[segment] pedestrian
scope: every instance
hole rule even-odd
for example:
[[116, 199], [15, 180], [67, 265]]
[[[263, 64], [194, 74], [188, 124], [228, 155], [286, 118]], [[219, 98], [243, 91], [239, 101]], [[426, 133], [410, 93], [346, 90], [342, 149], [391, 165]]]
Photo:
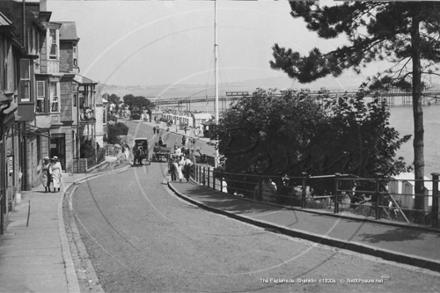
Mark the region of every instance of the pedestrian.
[[184, 128], [185, 136], [187, 132], [187, 125], [185, 125]]
[[228, 193], [227, 187], [227, 183], [224, 177], [221, 179], [221, 191], [224, 193]]
[[189, 157], [185, 157], [184, 162], [184, 167], [183, 165], [184, 171], [184, 176], [187, 182], [189, 182], [189, 178], [191, 173], [191, 169], [193, 164]]
[[54, 192], [60, 191], [60, 188], [62, 184], [61, 177], [62, 179], [62, 167], [57, 156], [55, 156], [52, 158], [52, 162], [50, 167], [50, 171], [52, 179], [54, 190]]
[[175, 159], [174, 160], [174, 156], [171, 156], [168, 162], [169, 164], [169, 169], [168, 173], [171, 175], [171, 180], [172, 182], [176, 181], [176, 174], [177, 172], [176, 167], [174, 163]]
[[175, 155], [179, 157], [181, 156], [182, 152], [181, 153], [181, 148], [178, 146], [176, 146], [175, 151]]
[[185, 146], [186, 144], [186, 136], [183, 136], [182, 139], [182, 145]]
[[127, 143], [126, 145], [125, 143], [124, 148], [124, 154], [126, 158], [126, 160], [129, 160], [130, 148]]
[[42, 166], [42, 184], [45, 188], [45, 192], [50, 192], [50, 185], [52, 181], [50, 170], [51, 163], [49, 157], [45, 157], [43, 160]]
[[178, 157], [174, 157], [176, 158], [173, 161], [173, 169], [175, 176], [174, 174], [174, 179], [176, 182], [178, 177], [181, 183], [182, 173], [179, 167], [178, 161]]
[[183, 155], [181, 155], [181, 156], [177, 158], [178, 162], [178, 168], [177, 172], [179, 180], [179, 182], [182, 182], [183, 177], [184, 179], [183, 172], [183, 171], [185, 160]]
[[159, 138], [158, 142], [159, 146], [163, 146], [164, 144], [163, 139], [162, 141], [162, 137], [159, 137]]
[[153, 127], [153, 133], [156, 134], [156, 127]]

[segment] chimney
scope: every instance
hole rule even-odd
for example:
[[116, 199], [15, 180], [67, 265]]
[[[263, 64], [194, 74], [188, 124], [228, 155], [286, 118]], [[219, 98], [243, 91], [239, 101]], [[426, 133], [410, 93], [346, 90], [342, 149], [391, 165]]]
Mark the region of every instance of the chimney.
[[40, 11], [47, 11], [47, 0], [40, 0]]

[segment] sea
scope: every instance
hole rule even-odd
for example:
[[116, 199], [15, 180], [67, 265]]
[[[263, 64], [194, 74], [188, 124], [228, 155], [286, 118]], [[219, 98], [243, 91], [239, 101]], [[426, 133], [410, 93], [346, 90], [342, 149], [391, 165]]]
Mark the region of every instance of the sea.
[[[432, 173], [436, 172], [440, 173], [440, 104], [428, 103], [423, 107], [424, 127], [424, 140], [425, 176], [430, 178]], [[390, 126], [396, 129], [402, 138], [405, 135], [413, 135], [414, 131], [412, 106], [399, 103], [399, 98], [396, 97], [395, 102], [395, 106], [390, 106]], [[214, 102], [192, 103], [189, 105], [167, 105], [166, 108], [173, 108], [183, 110], [193, 110], [208, 112], [215, 115]], [[407, 143], [403, 144], [397, 153], [397, 157], [403, 157], [405, 162], [412, 165], [414, 157], [413, 150], [413, 139], [411, 138]], [[219, 101], [219, 111], [221, 112], [228, 108], [229, 102], [225, 102]]]

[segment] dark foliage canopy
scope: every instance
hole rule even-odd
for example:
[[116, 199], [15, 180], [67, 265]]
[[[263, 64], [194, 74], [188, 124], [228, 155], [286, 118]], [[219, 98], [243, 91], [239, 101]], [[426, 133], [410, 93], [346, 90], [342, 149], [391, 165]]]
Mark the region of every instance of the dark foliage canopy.
[[290, 2], [292, 10], [291, 15], [295, 18], [302, 18], [305, 22], [308, 29], [317, 33], [320, 38], [329, 39], [345, 35], [349, 44], [338, 48], [330, 52], [324, 53], [317, 48], [312, 49], [307, 56], [302, 56], [298, 53], [275, 44], [273, 48], [273, 54], [274, 60], [269, 63], [273, 69], [282, 70], [302, 83], [307, 83], [329, 75], [338, 76], [345, 70], [352, 67], [358, 74], [368, 63], [385, 60], [393, 64], [390, 69], [376, 77], [370, 84], [376, 88], [395, 87], [410, 90], [412, 83], [412, 60], [415, 48], [412, 43], [416, 29], [420, 34], [417, 45], [422, 62], [422, 72], [427, 74], [424, 84], [429, 85], [429, 76], [437, 71], [436, 65], [440, 60], [439, 19], [440, 13], [440, 3], [434, 2], [348, 2], [330, 7], [321, 7], [313, 2]]

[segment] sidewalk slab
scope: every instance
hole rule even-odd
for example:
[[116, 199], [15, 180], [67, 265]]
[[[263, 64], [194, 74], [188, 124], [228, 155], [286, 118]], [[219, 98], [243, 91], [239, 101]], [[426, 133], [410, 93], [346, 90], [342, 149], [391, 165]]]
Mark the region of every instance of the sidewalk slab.
[[364, 221], [360, 219], [330, 216], [323, 214], [312, 213], [298, 209], [292, 209], [277, 205], [254, 201], [216, 191], [192, 182], [193, 183], [168, 183], [171, 189], [179, 196], [199, 206], [218, 213], [262, 227], [270, 229], [288, 235], [301, 238], [328, 245], [351, 250], [398, 262], [429, 269], [440, 272], [440, 255], [437, 250], [440, 245], [440, 232], [422, 230], [415, 227], [397, 226], [386, 225], [380, 222]]
[[45, 192], [43, 187], [39, 186], [30, 191], [23, 191], [21, 201], [10, 214], [10, 220], [4, 234], [0, 238], [0, 292], [31, 292], [78, 293], [80, 289], [65, 229], [62, 208], [64, 193], [73, 184], [86, 180], [91, 177], [101, 176], [113, 172], [123, 171], [130, 167], [129, 162], [123, 162], [117, 166], [108, 166], [86, 174], [63, 174], [62, 180], [63, 184], [61, 192]]

